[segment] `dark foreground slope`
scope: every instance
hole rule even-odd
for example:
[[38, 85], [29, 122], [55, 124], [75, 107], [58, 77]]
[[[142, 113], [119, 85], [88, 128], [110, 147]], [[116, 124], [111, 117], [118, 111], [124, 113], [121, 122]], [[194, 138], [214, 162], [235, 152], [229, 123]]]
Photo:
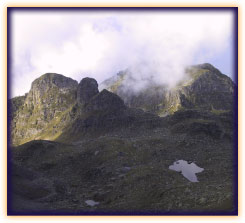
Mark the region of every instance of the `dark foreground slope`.
[[[221, 213], [232, 214], [236, 213], [236, 185], [234, 177], [235, 164], [234, 159], [232, 121], [230, 114], [220, 116], [204, 114], [194, 111], [178, 112], [172, 117], [162, 119], [157, 126], [145, 128], [138, 127], [126, 128], [113, 132], [101, 134], [97, 137], [86, 137], [86, 139], [67, 144], [41, 140], [33, 141], [17, 147], [11, 148], [11, 192], [12, 198], [9, 204], [9, 213], [16, 214], [40, 214], [44, 213], [53, 214], [147, 214], [205, 213]], [[189, 181], [179, 173], [168, 169], [174, 162], [182, 159], [190, 162], [194, 162], [200, 167], [205, 168], [202, 173], [197, 174], [199, 182], [195, 183]], [[99, 203], [93, 207], [86, 204], [89, 199]]]

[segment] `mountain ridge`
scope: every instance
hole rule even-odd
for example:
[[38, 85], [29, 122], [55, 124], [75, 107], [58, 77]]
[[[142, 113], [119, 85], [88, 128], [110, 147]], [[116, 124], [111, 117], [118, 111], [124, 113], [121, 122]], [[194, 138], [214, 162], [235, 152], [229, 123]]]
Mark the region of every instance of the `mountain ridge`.
[[[129, 71], [118, 73], [119, 81], [115, 78], [104, 81], [108, 86], [103, 85], [107, 90], [98, 91], [98, 82], [92, 78], [84, 78], [79, 83], [72, 79], [56, 73], [46, 73], [33, 81], [30, 91], [24, 96], [11, 99], [10, 104], [12, 109], [11, 116], [11, 137], [14, 145], [21, 144], [31, 140], [38, 139], [54, 140], [59, 138], [69, 125], [89, 113], [106, 111], [112, 114], [118, 110], [122, 110], [126, 109], [125, 105], [130, 108], [142, 109], [147, 112], [162, 116], [170, 115], [179, 110], [186, 109], [203, 109], [212, 112], [220, 113], [232, 110], [233, 106], [233, 98], [234, 84], [231, 79], [224, 75], [217, 69], [209, 64], [203, 64], [190, 67], [186, 69], [187, 78], [173, 89], [167, 89], [163, 86], [152, 86], [135, 95], [123, 89], [123, 83], [125, 76], [129, 75]], [[126, 118], [129, 115], [121, 115]], [[96, 114], [99, 120], [101, 117]]]
[[[181, 81], [173, 88], [169, 88], [168, 86], [160, 85], [150, 86], [145, 88], [141, 91], [136, 93], [127, 91], [127, 77], [133, 75], [127, 70], [118, 73], [118, 78], [113, 78], [105, 80], [102, 84], [102, 86], [110, 91], [119, 95], [129, 107], [135, 107], [143, 109], [143, 110], [152, 112], [161, 116], [165, 116], [173, 113], [182, 108], [194, 108], [195, 106], [202, 107], [207, 110], [231, 110], [233, 105], [233, 99], [234, 83], [229, 77], [223, 74], [211, 64], [206, 63], [192, 66], [186, 68], [185, 78]], [[214, 96], [219, 98], [213, 100]], [[221, 104], [226, 102], [226, 106]], [[221, 103], [217, 104], [220, 100]]]
[[[92, 78], [84, 78], [79, 83], [62, 75], [52, 74], [46, 74], [34, 82], [30, 91], [24, 96], [8, 100], [10, 111], [8, 115], [10, 135], [12, 142], [8, 146], [8, 215], [47, 214], [54, 215], [103, 215], [114, 214], [118, 215], [147, 214], [151, 215], [200, 214], [237, 214], [237, 184], [234, 180], [237, 175], [237, 164], [235, 155], [237, 150], [236, 133], [237, 124], [234, 118], [238, 111], [232, 107], [234, 100], [233, 96], [235, 88], [233, 83], [212, 67], [212, 71], [198, 67], [193, 69], [190, 73], [194, 78], [182, 83], [172, 92], [160, 86], [149, 88], [139, 95], [125, 95], [131, 97], [126, 99], [106, 89], [98, 90], [98, 82]], [[188, 164], [193, 163], [205, 170], [197, 174], [198, 182], [194, 183], [189, 181], [179, 172], [172, 171], [169, 167], [179, 160], [185, 160]], [[165, 117], [160, 117], [162, 109], [166, 109], [163, 114], [168, 113]], [[121, 81], [114, 89], [121, 86]], [[97, 204], [91, 207], [91, 203]], [[125, 74], [121, 72], [120, 77]]]

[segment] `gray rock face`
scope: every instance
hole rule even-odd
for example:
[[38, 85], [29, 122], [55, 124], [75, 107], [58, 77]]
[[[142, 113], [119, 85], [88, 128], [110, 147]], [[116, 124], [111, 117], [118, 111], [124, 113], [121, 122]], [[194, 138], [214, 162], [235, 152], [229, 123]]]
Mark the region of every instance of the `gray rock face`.
[[[13, 145], [19, 145], [29, 141], [38, 139], [53, 140], [59, 137], [67, 126], [73, 126], [77, 119], [81, 118], [82, 122], [86, 124], [86, 127], [90, 122], [94, 125], [100, 125], [100, 123], [104, 123], [104, 115], [107, 114], [107, 118], [110, 118], [113, 113], [114, 116], [126, 108], [122, 99], [118, 96], [106, 90], [99, 93], [97, 81], [92, 78], [83, 78], [79, 84], [75, 81], [62, 75], [49, 73], [43, 75], [32, 83], [31, 89], [25, 97], [12, 99], [9, 101], [13, 109], [13, 114], [11, 114], [11, 135]], [[85, 116], [91, 118], [84, 120]], [[98, 117], [98, 111], [100, 114]]]
[[118, 75], [117, 79], [112, 78], [105, 81], [100, 85], [104, 88], [120, 96], [124, 101], [127, 106], [135, 108], [140, 108], [146, 111], [149, 111], [162, 116], [173, 113], [183, 108], [200, 108], [211, 111], [227, 111], [233, 109], [233, 102], [235, 85], [229, 77], [223, 74], [209, 63], [202, 64], [188, 67], [185, 73], [185, 78], [178, 85], [173, 88], [168, 88], [167, 86], [161, 85], [153, 84], [139, 92], [135, 93], [128, 87], [127, 81], [132, 74], [126, 71]]
[[[75, 91], [78, 84], [77, 81], [59, 74], [53, 73], [46, 73], [32, 83], [31, 89], [27, 96], [25, 103], [25, 105], [29, 108], [30, 108], [36, 105], [52, 103], [56, 102], [57, 104], [63, 106], [61, 105], [67, 102], [67, 101], [61, 99], [66, 99], [59, 96], [61, 95], [65, 95], [72, 94], [71, 96], [73, 100], [74, 100], [76, 96]], [[57, 99], [57, 101], [53, 100]]]
[[77, 93], [77, 100], [80, 104], [84, 105], [89, 102], [90, 99], [94, 96], [99, 93], [97, 81], [95, 79], [86, 77], [88, 78], [86, 78], [82, 79], [78, 86]]
[[[13, 145], [19, 145], [29, 141], [39, 139], [50, 140], [54, 140], [63, 136], [67, 128], [71, 133], [67, 134], [69, 140], [75, 129], [77, 134], [82, 131], [86, 133], [89, 127], [93, 131], [100, 126], [101, 131], [106, 128], [111, 129], [138, 123], [147, 123], [146, 126], [155, 124], [156, 117], [150, 116], [140, 109], [163, 116], [174, 113], [183, 109], [199, 109], [211, 112], [217, 114], [222, 114], [232, 110], [233, 100], [234, 84], [231, 79], [209, 64], [200, 65], [189, 67], [186, 72], [187, 76], [185, 80], [173, 89], [168, 89], [163, 86], [156, 86], [152, 84], [149, 88], [137, 95], [132, 95], [128, 92], [122, 91], [125, 75], [129, 75], [128, 72], [120, 74], [117, 79], [110, 81], [105, 81], [112, 86], [108, 87], [112, 92], [105, 89], [99, 92], [97, 81], [92, 78], [83, 78], [79, 84], [76, 81], [59, 74], [49, 73], [43, 75], [32, 83], [31, 91], [25, 96], [9, 100], [10, 104], [13, 108], [10, 115], [11, 121], [11, 136]], [[188, 130], [191, 134], [193, 128], [197, 132], [210, 132], [215, 138], [219, 138], [223, 136], [223, 131], [213, 123], [194, 123], [194, 127], [190, 124]], [[179, 126], [172, 132], [181, 132], [183, 127]]]
[[17, 114], [20, 107], [23, 106], [26, 96], [26, 95], [24, 96], [19, 96], [12, 99], [8, 100], [8, 103], [10, 107], [10, 111], [9, 116], [10, 114], [10, 119], [12, 120], [16, 117], [16, 113]]
[[20, 144], [30, 140], [41, 138], [52, 138], [57, 132], [57, 126], [65, 125], [65, 121], [61, 122], [61, 117], [65, 114], [66, 110], [70, 108], [76, 101], [76, 93], [78, 82], [59, 74], [52, 73], [48, 73], [43, 75], [32, 83], [31, 89], [24, 99], [24, 102], [21, 103], [17, 111], [15, 111], [11, 124], [12, 131], [11, 132], [11, 136], [13, 144]]
[[[205, 64], [197, 66], [193, 66], [191, 72], [196, 74], [201, 73], [198, 77], [194, 78], [193, 79], [192, 83], [186, 86], [181, 87], [180, 90], [184, 98], [184, 101], [188, 102], [189, 106], [195, 107], [201, 107], [210, 110], [214, 109], [219, 110], [232, 110], [233, 100], [234, 84], [230, 78], [220, 72], [220, 71], [209, 64]], [[188, 106], [183, 106], [187, 108]]]
[[86, 108], [86, 111], [97, 111], [116, 110], [120, 110], [126, 108], [122, 99], [118, 96], [104, 89], [104, 90], [97, 95], [93, 98], [91, 100]]

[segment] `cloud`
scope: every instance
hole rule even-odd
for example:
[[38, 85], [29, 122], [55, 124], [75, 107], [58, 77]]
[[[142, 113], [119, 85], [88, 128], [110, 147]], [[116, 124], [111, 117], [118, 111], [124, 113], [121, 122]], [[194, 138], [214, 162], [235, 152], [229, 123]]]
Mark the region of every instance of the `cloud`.
[[229, 40], [232, 36], [232, 12], [220, 12], [188, 11], [184, 12], [164, 11], [152, 12], [148, 11], [111, 11], [105, 12], [91, 11], [87, 12], [83, 11], [47, 11], [23, 12], [13, 12], [12, 40], [12, 50], [11, 54], [12, 68], [12, 95], [17, 96], [29, 91], [32, 81], [44, 73], [53, 72], [63, 74], [79, 81], [84, 77], [88, 76], [93, 77], [100, 82], [126, 68], [131, 68], [135, 81], [134, 87], [139, 89], [143, 87], [149, 78], [156, 83], [163, 83], [173, 87], [183, 76], [184, 67], [198, 61], [197, 54], [203, 62], [223, 52], [228, 46]]

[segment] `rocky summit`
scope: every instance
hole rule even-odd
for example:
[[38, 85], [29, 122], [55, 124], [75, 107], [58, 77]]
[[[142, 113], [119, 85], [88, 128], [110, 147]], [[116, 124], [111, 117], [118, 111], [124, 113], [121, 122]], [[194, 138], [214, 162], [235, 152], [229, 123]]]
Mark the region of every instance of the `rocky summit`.
[[78, 82], [59, 74], [49, 73], [43, 75], [32, 83], [31, 89], [28, 94], [25, 95], [25, 98], [17, 98], [11, 99], [11, 101], [18, 100], [18, 109], [10, 107], [11, 119], [11, 135], [12, 143], [16, 145], [39, 138], [52, 138], [59, 134], [65, 125], [60, 122], [70, 108], [76, 103], [77, 97], [77, 90]]
[[96, 80], [92, 78], [85, 78], [83, 79], [82, 79], [78, 86], [77, 91], [77, 101], [82, 104], [84, 105], [89, 102], [90, 99], [94, 96], [99, 93], [98, 89], [98, 85]]
[[101, 85], [101, 88], [105, 88], [121, 97], [129, 107], [135, 107], [143, 109], [143, 110], [152, 112], [161, 116], [172, 114], [178, 110], [185, 108], [187, 109], [200, 108], [211, 111], [228, 111], [233, 109], [234, 84], [230, 78], [223, 74], [217, 69], [210, 64], [206, 63], [206, 64], [197, 65], [186, 68], [185, 78], [174, 87], [170, 88], [164, 85], [150, 84], [143, 89], [136, 92], [132, 91], [127, 87], [132, 81], [133, 74], [128, 70], [119, 72], [117, 76], [104, 81]]
[[[78, 82], [59, 74], [47, 73], [34, 81], [29, 92], [24, 96], [13, 98], [8, 101], [9, 111], [8, 117], [9, 123], [10, 141], [8, 149], [8, 215], [52, 214], [63, 215], [137, 215], [220, 214], [237, 215], [237, 121], [237, 111], [234, 106], [236, 102], [236, 86], [231, 79], [209, 64], [187, 67], [185, 78], [172, 89], [162, 85], [151, 85], [140, 92], [125, 91], [126, 82], [132, 75], [128, 70], [120, 72], [114, 77], [103, 82], [98, 91], [98, 82], [92, 78], [85, 78]], [[178, 165], [180, 161], [189, 167], [197, 167], [203, 171], [196, 171], [195, 181], [188, 180], [188, 173], [171, 167]]]

